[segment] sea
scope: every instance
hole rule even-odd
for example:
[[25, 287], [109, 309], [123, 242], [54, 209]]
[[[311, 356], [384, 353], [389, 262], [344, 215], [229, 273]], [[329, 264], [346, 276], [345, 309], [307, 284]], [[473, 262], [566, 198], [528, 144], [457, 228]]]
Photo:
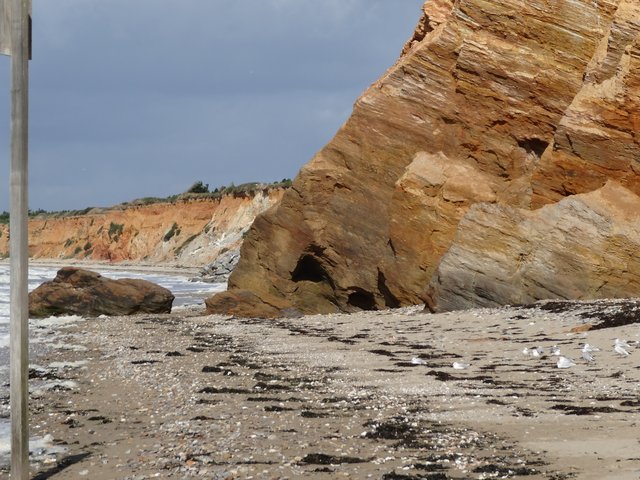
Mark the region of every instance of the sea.
[[[0, 262], [0, 468], [8, 466], [10, 451], [9, 388], [9, 302], [10, 266]], [[124, 278], [134, 278], [148, 280], [169, 289], [175, 297], [173, 309], [185, 308], [194, 305], [202, 305], [205, 298], [212, 294], [226, 289], [226, 284], [220, 282], [216, 284], [190, 280], [187, 276], [153, 273], [144, 273], [122, 270], [91, 268], [107, 278], [115, 279]], [[45, 319], [30, 319], [30, 368], [39, 368], [37, 364], [38, 350], [65, 347], [54, 342], [56, 326], [84, 321], [81, 317], [71, 316]], [[39, 460], [61, 453], [58, 447], [53, 446], [52, 439], [47, 436], [43, 438], [30, 438], [31, 459]], [[31, 291], [44, 282], [53, 279], [59, 267], [30, 266], [29, 271], [29, 290]], [[30, 381], [30, 391], [32, 386]]]

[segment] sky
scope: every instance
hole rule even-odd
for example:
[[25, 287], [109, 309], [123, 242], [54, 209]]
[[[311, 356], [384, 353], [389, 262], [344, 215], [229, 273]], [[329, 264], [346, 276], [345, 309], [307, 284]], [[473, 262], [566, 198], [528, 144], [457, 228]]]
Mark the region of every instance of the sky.
[[[420, 17], [421, 0], [33, 0], [33, 59], [30, 63], [30, 106], [29, 205], [31, 209], [59, 210], [112, 205], [148, 196], [162, 197], [183, 192], [197, 180], [214, 187], [255, 181], [270, 182], [292, 177], [329, 141], [350, 114], [356, 98], [394, 63]], [[0, 162], [0, 211], [9, 210], [10, 104], [10, 58], [0, 55]]]

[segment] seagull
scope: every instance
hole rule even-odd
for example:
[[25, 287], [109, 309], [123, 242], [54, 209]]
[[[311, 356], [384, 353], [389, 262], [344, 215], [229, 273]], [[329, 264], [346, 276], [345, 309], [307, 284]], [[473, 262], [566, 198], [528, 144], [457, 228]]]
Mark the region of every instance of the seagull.
[[614, 344], [616, 346], [620, 346], [624, 348], [630, 348], [630, 345], [628, 344], [626, 340], [622, 339], [616, 338]]
[[582, 358], [586, 361], [590, 363], [595, 361], [595, 359], [591, 352], [589, 351], [582, 350]]
[[544, 349], [541, 347], [537, 347], [530, 350], [530, 355], [534, 357], [539, 358], [543, 356], [544, 354]]
[[631, 348], [627, 341], [623, 339], [616, 338], [614, 344], [614, 351], [619, 354], [623, 356], [628, 356], [631, 354], [630, 353], [627, 349]]
[[533, 357], [538, 358], [542, 357], [544, 354], [544, 349], [541, 347], [530, 348], [526, 347], [522, 350], [522, 354]]
[[592, 362], [596, 360], [595, 359], [592, 353], [600, 351], [600, 349], [599, 348], [594, 346], [587, 343], [585, 343], [585, 344], [581, 350], [583, 359], [588, 362]]
[[560, 347], [556, 346], [558, 345], [553, 345], [550, 349], [550, 351], [551, 355], [556, 356], [560, 356]]
[[458, 370], [466, 369], [470, 367], [470, 364], [466, 363], [458, 362], [453, 362], [452, 367], [455, 369], [460, 369]]
[[411, 360], [411, 364], [416, 365], [422, 365], [426, 364], [426, 361], [418, 357], [413, 357]]
[[571, 359], [563, 356], [559, 356], [558, 359], [557, 364], [557, 368], [566, 369], [564, 368], [569, 368], [576, 365], [574, 361]]

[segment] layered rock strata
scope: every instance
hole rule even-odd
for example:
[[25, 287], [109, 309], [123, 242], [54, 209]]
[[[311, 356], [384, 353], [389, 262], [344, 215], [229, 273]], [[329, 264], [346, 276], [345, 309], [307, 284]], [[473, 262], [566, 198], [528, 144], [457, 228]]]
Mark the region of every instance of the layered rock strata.
[[508, 304], [525, 304], [544, 299], [580, 299], [634, 297], [640, 292], [640, 259], [637, 254], [640, 249], [640, 197], [615, 182], [609, 182], [603, 187], [587, 194], [575, 195], [533, 211], [503, 205], [482, 203], [474, 205], [460, 222], [454, 242], [443, 258], [429, 285], [427, 306], [433, 311], [457, 310], [478, 306], [496, 306]]
[[378, 309], [422, 302], [427, 284], [453, 241], [458, 224], [473, 204], [484, 202], [528, 209], [604, 186], [608, 178], [616, 179], [631, 190], [637, 191], [637, 51], [640, 16], [636, 3], [629, 0], [576, 1], [572, 0], [429, 0], [423, 7], [423, 17], [397, 63], [359, 98], [349, 119], [332, 140], [303, 168], [278, 207], [257, 218], [242, 248], [240, 262], [229, 280], [230, 290], [207, 301], [209, 312], [276, 316], [291, 309], [305, 313]]

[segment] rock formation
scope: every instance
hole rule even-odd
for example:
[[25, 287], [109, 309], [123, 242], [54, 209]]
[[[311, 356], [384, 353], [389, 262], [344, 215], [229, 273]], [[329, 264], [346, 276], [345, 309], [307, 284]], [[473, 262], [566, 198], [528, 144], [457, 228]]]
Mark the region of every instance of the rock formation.
[[[430, 0], [423, 6], [423, 17], [397, 63], [357, 100], [352, 115], [332, 140], [301, 171], [279, 206], [258, 217], [243, 244], [240, 261], [229, 281], [230, 290], [207, 300], [208, 311], [247, 315], [276, 316], [289, 309], [307, 313], [377, 309], [419, 303], [444, 254], [450, 249], [459, 221], [477, 203], [496, 203], [495, 210], [519, 212], [602, 187], [610, 177], [638, 194], [638, 68], [639, 8], [633, 0], [568, 1], [564, 0]], [[490, 208], [485, 205], [473, 208], [475, 214]]]
[[636, 254], [640, 249], [640, 197], [613, 181], [590, 193], [572, 196], [534, 211], [514, 208], [506, 205], [482, 203], [474, 205], [460, 222], [454, 242], [441, 261], [428, 289], [428, 306], [433, 311], [445, 311], [482, 306], [491, 307], [508, 304], [525, 304], [544, 299], [580, 299], [634, 297], [640, 292], [640, 260]]
[[138, 313], [170, 313], [174, 297], [169, 290], [146, 280], [136, 279], [126, 279], [112, 280], [90, 271], [71, 267], [67, 267], [58, 271], [54, 280], [42, 284], [29, 294], [29, 313], [31, 317], [38, 318], [59, 315], [97, 316], [102, 315], [130, 315]]
[[[94, 209], [83, 214], [69, 215], [45, 214], [29, 220], [29, 248], [31, 257], [37, 259], [75, 259], [117, 262], [123, 261], [186, 266], [204, 266], [216, 261], [220, 255], [231, 255], [238, 252], [244, 236], [257, 215], [280, 201], [285, 189], [264, 187], [254, 191], [223, 195], [218, 198], [209, 198], [202, 196], [146, 204], [142, 201], [106, 209]], [[8, 226], [0, 225], [0, 258], [8, 254]], [[218, 276], [223, 282], [227, 277]]]

